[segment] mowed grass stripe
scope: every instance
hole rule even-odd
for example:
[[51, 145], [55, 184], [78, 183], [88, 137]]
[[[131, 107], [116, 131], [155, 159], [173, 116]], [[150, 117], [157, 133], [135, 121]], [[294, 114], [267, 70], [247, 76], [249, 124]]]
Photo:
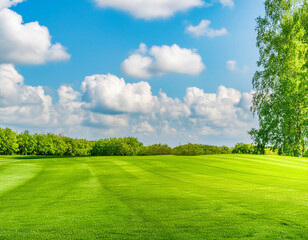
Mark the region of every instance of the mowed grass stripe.
[[40, 169], [40, 165], [34, 164], [29, 163], [29, 164], [22, 163], [19, 161], [12, 161], [11, 159], [11, 162], [7, 161], [0, 161], [0, 195], [7, 191], [13, 190], [15, 188], [24, 184], [31, 179], [35, 177], [38, 173]]
[[[276, 169], [271, 168], [270, 171], [261, 164], [259, 165], [261, 166], [252, 168], [252, 166], [248, 167], [245, 166], [246, 160], [235, 164], [228, 159], [227, 162], [222, 163], [215, 163], [215, 162], [211, 164], [206, 161], [202, 161], [202, 159], [198, 159], [194, 158], [191, 159], [187, 158], [187, 161], [179, 161], [168, 166], [166, 164], [166, 169], [161, 171], [167, 171], [169, 176], [175, 173], [175, 175], [186, 172], [188, 177], [190, 177], [190, 174], [193, 173], [198, 174], [204, 176], [210, 176], [218, 179], [219, 177], [224, 179], [229, 176], [235, 180], [238, 179], [243, 182], [245, 175], [250, 179], [256, 179], [258, 184], [260, 184], [259, 178], [264, 179], [264, 182], [268, 185], [272, 184], [273, 180], [281, 181], [282, 180], [286, 180], [287, 183], [294, 181], [299, 181], [299, 187], [305, 187], [302, 181], [307, 182], [307, 180], [297, 179], [300, 175], [296, 175], [296, 180], [292, 174], [292, 178], [288, 178], [284, 177], [284, 173], [288, 171], [287, 167]], [[307, 179], [306, 175], [307, 171], [303, 171], [303, 179]], [[196, 168], [188, 167], [193, 164], [196, 164]], [[153, 160], [152, 162], [146, 163], [147, 166], [153, 164]], [[177, 171], [168, 171], [171, 167]], [[265, 170], [258, 171], [263, 168]], [[188, 169], [191, 172], [187, 172]], [[144, 164], [143, 162], [139, 164]], [[222, 165], [224, 167], [219, 167]], [[273, 173], [275, 169], [275, 174]], [[271, 178], [273, 179], [266, 179]]]
[[[171, 176], [163, 176], [164, 177], [167, 179], [177, 180], [174, 178], [169, 177]], [[148, 161], [146, 165], [153, 165], [153, 161], [152, 161], [149, 163]], [[137, 162], [138, 167], [140, 167], [140, 163], [141, 164], [145, 162], [139, 163], [141, 162]], [[153, 171], [151, 170], [147, 170], [148, 172], [153, 173]], [[264, 190], [263, 186], [261, 189], [262, 193]], [[215, 191], [217, 191], [218, 190], [216, 185]], [[253, 189], [256, 187], [254, 186], [250, 187]], [[160, 174], [156, 174], [161, 176], [163, 175], [161, 174], [161, 172]], [[233, 184], [236, 186], [238, 186], [238, 182], [237, 184]], [[132, 169], [132, 167], [129, 167], [129, 169]], [[222, 191], [223, 191], [223, 189], [219, 190]], [[189, 187], [191, 187], [190, 184]], [[175, 171], [178, 172], [180, 171]], [[170, 193], [170, 188], [169, 191]], [[174, 186], [174, 183], [173, 184]], [[225, 185], [224, 186], [225, 188]]]
[[[116, 211], [116, 218], [109, 220], [112, 225], [105, 229], [104, 236], [114, 236], [116, 239], [121, 232], [125, 232], [122, 236], [123, 238], [132, 237], [142, 239], [142, 236], [147, 236], [150, 232], [152, 237], [160, 237], [164, 236], [168, 238], [174, 237], [172, 233], [168, 231], [164, 231], [165, 226], [161, 225], [159, 219], [154, 219], [154, 214], [145, 214], [142, 207], [146, 204], [150, 204], [149, 199], [145, 199], [148, 192], [138, 192], [138, 181], [139, 178], [132, 174], [128, 171], [114, 163], [113, 161], [121, 162], [114, 159], [109, 161], [105, 158], [100, 167], [95, 169], [95, 175], [101, 183], [102, 188], [104, 189], [103, 193], [107, 194], [108, 199], [111, 204], [106, 210], [111, 212], [112, 217]], [[135, 184], [133, 190], [131, 183]], [[110, 215], [106, 211], [104, 214]], [[161, 229], [161, 232], [156, 230]], [[143, 199], [141, 203], [139, 201]], [[122, 224], [116, 224], [120, 222]]]
[[[293, 198], [301, 204], [307, 205], [308, 201], [304, 201], [308, 198], [307, 183], [305, 182], [301, 182], [295, 181], [288, 179], [284, 179], [282, 172], [280, 177], [272, 176], [268, 174], [264, 175], [246, 172], [235, 171], [231, 168], [232, 169], [218, 167], [202, 163], [202, 165], [197, 168], [196, 167], [192, 173], [187, 173], [188, 177], [197, 172], [200, 176], [197, 177], [200, 179], [205, 172], [207, 177], [212, 174], [214, 181], [207, 186], [213, 187], [217, 190], [224, 191], [225, 188], [228, 191], [233, 191], [241, 194], [242, 190], [241, 185], [245, 189], [244, 194], [248, 193], [253, 195], [257, 194], [257, 198], [259, 198], [258, 196], [274, 197], [278, 201], [285, 201], [289, 202], [291, 200], [288, 198]], [[184, 161], [181, 170], [185, 169], [189, 169], [187, 162]], [[272, 192], [274, 193], [269, 195], [261, 194], [266, 190], [268, 192]], [[225, 183], [230, 183], [230, 187], [226, 188], [227, 184]], [[277, 191], [281, 194], [276, 194]], [[307, 177], [307, 170], [305, 175]], [[285, 197], [281, 196], [282, 193]]]
[[[202, 162], [201, 164], [207, 167], [212, 167], [218, 170], [222, 170], [224, 174], [228, 171], [235, 176], [232, 172], [236, 172], [240, 174], [252, 175], [264, 177], [269, 177], [276, 178], [280, 180], [282, 179], [296, 181], [308, 182], [307, 172], [307, 168], [293, 169], [292, 167], [284, 166], [278, 166], [275, 164], [273, 165], [269, 163], [269, 165], [265, 164], [260, 164], [256, 162], [247, 161], [247, 159], [238, 158], [234, 160], [230, 158], [223, 159], [223, 161], [215, 162]], [[303, 183], [300, 183], [302, 187]], [[216, 170], [215, 173], [216, 175]]]
[[[290, 162], [293, 158], [265, 156], [233, 155], [218, 155], [214, 156], [182, 157], [174, 156], [119, 157], [52, 158], [42, 159], [34, 157], [10, 157], [11, 164], [4, 166], [14, 168], [16, 164], [35, 165], [41, 170], [22, 184], [0, 195], [0, 239], [203, 239], [308, 239], [308, 184], [306, 180], [308, 176], [308, 170], [305, 166], [307, 159], [294, 159], [294, 163]], [[0, 178], [6, 176], [0, 172]]]
[[[293, 186], [288, 186], [282, 185], [290, 181], [282, 182], [280, 178], [274, 184], [271, 179], [263, 179], [262, 175], [253, 176], [236, 174], [232, 171], [228, 172], [225, 168], [222, 173], [218, 171], [222, 169], [206, 169], [202, 168], [198, 165], [199, 167], [192, 172], [186, 172], [186, 176], [185, 179], [195, 179], [191, 177], [197, 173], [196, 179], [204, 179], [204, 181], [210, 181], [212, 182], [205, 187], [212, 188], [216, 191], [231, 191], [239, 193], [237, 194], [242, 194], [242, 190], [241, 185], [245, 189], [244, 194], [256, 194], [262, 196], [262, 192], [266, 189], [267, 191], [271, 191], [274, 193], [271, 195], [265, 195], [267, 198], [272, 196], [276, 198], [279, 196], [278, 201], [284, 201], [284, 198], [279, 195], [275, 195], [276, 191], [281, 192], [287, 196], [286, 201], [291, 200], [288, 198], [292, 197], [296, 200], [307, 199], [307, 185], [301, 185], [302, 190], [297, 188]], [[180, 168], [182, 169], [176, 172], [182, 173], [184, 169], [189, 169], [187, 165]], [[300, 201], [300, 204], [307, 204], [307, 201]], [[214, 177], [210, 180], [208, 179], [211, 174]], [[227, 184], [225, 183], [230, 183], [230, 187], [226, 188]], [[192, 182], [191, 182], [191, 184], [197, 184]], [[286, 188], [281, 190], [280, 188]], [[250, 189], [253, 191], [250, 193]], [[203, 174], [206, 173], [206, 175]]]
[[[0, 204], [1, 219], [5, 219], [5, 223], [0, 235], [7, 232], [8, 238], [27, 239], [35, 239], [48, 238], [58, 239], [62, 236], [70, 237], [70, 235], [88, 214], [89, 207], [88, 205], [91, 200], [96, 202], [97, 197], [96, 192], [100, 186], [95, 181], [85, 164], [77, 164], [73, 162], [62, 164], [59, 162], [52, 161], [52, 166], [44, 165], [44, 168], [32, 180], [23, 185], [16, 188], [14, 192], [9, 192], [1, 197], [1, 206]], [[31, 228], [34, 224], [36, 227], [34, 231]], [[84, 207], [87, 211], [81, 211]]]

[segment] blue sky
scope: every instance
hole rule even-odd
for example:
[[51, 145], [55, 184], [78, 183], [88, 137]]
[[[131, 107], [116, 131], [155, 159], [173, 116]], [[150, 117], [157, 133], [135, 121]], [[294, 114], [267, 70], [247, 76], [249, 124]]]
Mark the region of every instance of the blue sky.
[[[263, 0], [226, 0], [207, 2], [200, 0], [164, 0], [159, 4], [153, 0], [145, 0], [134, 6], [136, 1], [112, 0], [0, 0], [0, 41], [5, 43], [2, 52], [0, 47], [0, 84], [0, 113], [7, 116], [0, 118], [0, 125], [13, 127], [17, 131], [28, 129], [34, 132], [51, 131], [77, 137], [96, 138], [129, 135], [136, 136], [148, 144], [155, 142], [165, 142], [173, 145], [189, 142], [197, 142], [209, 144], [231, 145], [239, 141], [249, 141], [246, 131], [257, 123], [247, 110], [252, 88], [251, 81], [258, 57], [258, 51], [256, 47], [255, 18], [263, 14]], [[200, 24], [202, 20], [212, 22], [202, 29]], [[8, 77], [7, 71], [13, 72], [17, 76], [13, 80]], [[37, 22], [34, 33], [27, 24]], [[19, 95], [20, 100], [12, 101], [14, 93]], [[16, 14], [23, 18], [23, 23], [16, 21]], [[147, 50], [138, 49], [142, 42]], [[133, 61], [131, 57], [137, 55], [139, 60]], [[85, 76], [92, 78], [86, 81]], [[140, 68], [148, 60], [147, 65]], [[57, 48], [51, 48], [57, 43]], [[196, 30], [200, 36], [196, 36]]]

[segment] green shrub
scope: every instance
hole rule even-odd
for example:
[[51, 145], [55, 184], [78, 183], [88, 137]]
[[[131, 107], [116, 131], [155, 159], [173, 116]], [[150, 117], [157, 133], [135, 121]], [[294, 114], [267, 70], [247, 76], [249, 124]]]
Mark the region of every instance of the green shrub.
[[185, 155], [189, 156], [198, 155], [205, 155], [224, 154], [229, 154], [231, 153], [231, 149], [226, 146], [219, 147], [219, 146], [206, 145], [198, 144], [193, 144], [189, 143], [189, 144], [179, 146], [174, 148], [173, 151], [175, 155]]
[[[17, 153], [23, 155], [45, 155], [68, 156], [88, 156], [92, 155], [97, 156], [120, 156], [151, 155], [171, 155], [171, 154], [188, 156], [201, 155], [226, 154], [234, 153], [235, 154], [261, 154], [272, 155], [283, 154], [282, 148], [274, 150], [270, 147], [263, 148], [262, 152], [258, 146], [252, 144], [238, 143], [232, 150], [226, 146], [221, 147], [217, 146], [197, 144], [187, 144], [178, 146], [173, 149], [166, 144], [155, 144], [148, 146], [143, 146], [143, 143], [139, 142], [137, 138], [131, 137], [115, 138], [103, 139], [96, 141], [89, 141], [85, 139], [77, 139], [49, 133], [45, 134], [37, 134], [31, 135], [28, 131], [18, 134], [8, 128], [4, 129], [0, 128], [0, 154], [4, 154], [8, 155]], [[303, 156], [308, 158], [308, 150], [305, 149]]]
[[95, 143], [95, 141], [90, 141], [83, 139], [75, 139], [67, 137], [64, 137], [64, 140], [67, 146], [67, 149], [65, 154], [63, 155], [70, 156], [90, 156], [91, 154], [91, 152]]
[[136, 139], [138, 138], [129, 137], [125, 137], [123, 138], [117, 138], [103, 139], [99, 140], [95, 143], [91, 152], [92, 155], [97, 156], [132, 156], [137, 155], [144, 145]]
[[241, 143], [237, 143], [233, 149], [232, 148], [232, 153], [235, 154], [258, 154], [258, 150], [256, 145], [250, 144]]
[[269, 147], [268, 147], [264, 149], [264, 154], [267, 155], [278, 155], [278, 150], [276, 149], [277, 150], [273, 150]]
[[218, 147], [220, 146], [204, 145], [200, 145], [200, 146], [203, 150], [203, 154], [206, 155], [223, 154], [229, 154], [231, 153], [231, 149], [226, 146]]
[[138, 154], [138, 155], [142, 156], [149, 155], [171, 155], [173, 153], [173, 149], [166, 144], [162, 145], [163, 144], [155, 144], [153, 145], [148, 146], [141, 148]]
[[198, 155], [202, 155], [204, 152], [202, 148], [202, 145], [194, 144], [188, 143], [190, 144], [182, 145], [178, 146], [173, 149], [174, 154], [176, 155], [193, 156]]

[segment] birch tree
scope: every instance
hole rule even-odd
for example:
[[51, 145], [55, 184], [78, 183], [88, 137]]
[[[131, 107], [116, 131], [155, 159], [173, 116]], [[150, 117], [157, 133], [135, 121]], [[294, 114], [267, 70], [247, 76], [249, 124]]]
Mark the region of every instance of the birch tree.
[[308, 19], [307, 15], [308, 6], [306, 0], [265, 0], [265, 17], [259, 17], [257, 20], [257, 46], [259, 49], [260, 58], [257, 64], [260, 70], [255, 73], [253, 80], [253, 86], [256, 91], [253, 98], [253, 113], [258, 115], [259, 121], [259, 129], [253, 129], [249, 132], [262, 152], [265, 146], [269, 144], [275, 149], [278, 149], [280, 154], [302, 156], [307, 145], [307, 118], [308, 96], [308, 44]]

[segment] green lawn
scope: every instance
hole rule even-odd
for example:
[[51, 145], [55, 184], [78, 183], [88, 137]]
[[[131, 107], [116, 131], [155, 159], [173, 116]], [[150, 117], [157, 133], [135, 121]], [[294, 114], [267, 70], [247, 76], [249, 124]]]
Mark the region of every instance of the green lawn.
[[308, 239], [308, 159], [272, 156], [230, 155], [216, 155], [211, 156], [185, 157], [171, 156], [60, 158], [16, 157], [0, 156], [0, 239], [98, 239], [102, 238], [113, 239]]

